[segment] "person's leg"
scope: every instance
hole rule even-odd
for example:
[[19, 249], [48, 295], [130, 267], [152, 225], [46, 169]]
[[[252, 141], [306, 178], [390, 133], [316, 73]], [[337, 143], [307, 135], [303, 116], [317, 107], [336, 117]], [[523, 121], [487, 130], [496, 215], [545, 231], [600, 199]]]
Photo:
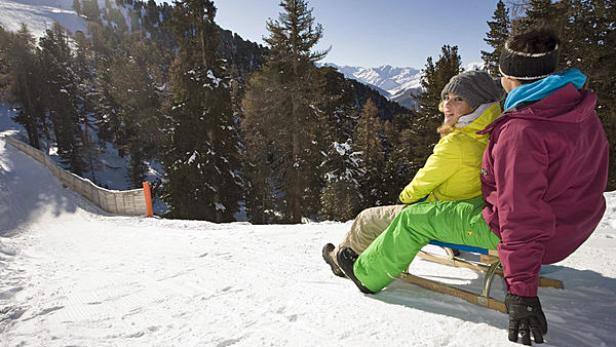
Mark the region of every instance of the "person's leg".
[[358, 214], [342, 242], [337, 247], [329, 243], [324, 246], [322, 250], [322, 255], [327, 264], [330, 265], [332, 272], [338, 276], [344, 277], [343, 273], [340, 269], [336, 259], [336, 255], [340, 249], [348, 247], [352, 249], [358, 254], [362, 252], [386, 229], [396, 216], [406, 205], [392, 205], [368, 208]]
[[335, 276], [346, 277], [340, 268], [336, 255], [343, 248], [351, 248], [355, 253], [359, 254], [365, 250], [387, 227], [396, 216], [407, 205], [388, 205], [368, 208], [360, 212], [355, 219], [351, 228], [346, 234], [341, 243], [337, 247], [330, 243], [326, 244], [322, 250], [323, 259], [330, 267]]
[[432, 240], [479, 247], [490, 249], [496, 249], [499, 239], [489, 228], [483, 219], [481, 213], [484, 203], [480, 197], [473, 200], [441, 202], [426, 202], [412, 205], [401, 211], [389, 226], [358, 258], [353, 267], [353, 272], [356, 277], [365, 287], [374, 292], [378, 292], [387, 285], [402, 272], [406, 270], [418, 251]]
[[354, 250], [357, 254], [361, 254], [380, 234], [384, 232], [397, 215], [407, 205], [391, 205], [368, 208], [359, 213], [342, 242], [338, 245], [337, 249], [348, 247]]

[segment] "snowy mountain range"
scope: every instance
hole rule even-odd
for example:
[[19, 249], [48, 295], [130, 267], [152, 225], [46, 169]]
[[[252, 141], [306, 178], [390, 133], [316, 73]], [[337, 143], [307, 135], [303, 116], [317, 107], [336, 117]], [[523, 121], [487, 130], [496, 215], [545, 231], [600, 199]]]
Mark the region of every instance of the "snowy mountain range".
[[335, 68], [340, 72], [344, 74], [346, 78], [353, 79], [371, 86], [384, 96], [393, 101], [397, 102], [403, 106], [409, 108], [413, 108], [415, 104], [415, 96], [421, 91], [421, 87], [420, 83], [421, 73], [420, 69], [409, 67], [393, 67], [390, 65], [386, 65], [370, 68], [351, 66], [339, 66], [335, 64], [327, 63], [326, 66], [330, 66]]
[[420, 86], [421, 70], [410, 67], [393, 67], [390, 65], [385, 65], [373, 68], [369, 68], [349, 66], [337, 66], [334, 64], [327, 64], [335, 67], [346, 76], [377, 87], [382, 90], [387, 91], [389, 97], [404, 89], [412, 88], [416, 88]]
[[[421, 70], [413, 67], [393, 67], [390, 65], [386, 65], [370, 68], [351, 66], [341, 66], [331, 63], [327, 63], [323, 65], [334, 67], [340, 72], [344, 74], [346, 78], [353, 79], [368, 85], [372, 87], [382, 95], [393, 101], [407, 108], [411, 109], [415, 107], [416, 102], [416, 98], [421, 92]], [[483, 63], [479, 62], [472, 62], [464, 66], [465, 71], [481, 69]]]

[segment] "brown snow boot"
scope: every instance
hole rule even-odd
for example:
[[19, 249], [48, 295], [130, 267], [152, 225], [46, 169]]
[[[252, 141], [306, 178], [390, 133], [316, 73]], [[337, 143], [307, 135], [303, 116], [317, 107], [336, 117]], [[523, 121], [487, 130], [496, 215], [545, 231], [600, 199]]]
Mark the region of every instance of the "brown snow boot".
[[335, 247], [332, 243], [328, 243], [323, 247], [322, 252], [322, 256], [325, 261], [330, 267], [334, 275], [341, 277], [346, 277], [344, 273], [340, 268], [337, 263], [335, 258], [336, 256], [335, 252]]

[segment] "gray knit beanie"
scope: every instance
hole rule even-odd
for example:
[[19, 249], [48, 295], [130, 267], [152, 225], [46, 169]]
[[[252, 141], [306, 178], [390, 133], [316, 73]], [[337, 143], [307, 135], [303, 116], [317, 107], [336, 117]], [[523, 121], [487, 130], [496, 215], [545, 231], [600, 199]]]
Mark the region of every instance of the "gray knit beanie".
[[500, 81], [495, 80], [487, 73], [483, 71], [468, 71], [459, 74], [451, 78], [449, 82], [446, 84], [441, 93], [441, 97], [443, 100], [448, 93], [452, 93], [461, 97], [474, 109], [483, 104], [499, 101], [504, 94], [504, 90], [501, 86]]

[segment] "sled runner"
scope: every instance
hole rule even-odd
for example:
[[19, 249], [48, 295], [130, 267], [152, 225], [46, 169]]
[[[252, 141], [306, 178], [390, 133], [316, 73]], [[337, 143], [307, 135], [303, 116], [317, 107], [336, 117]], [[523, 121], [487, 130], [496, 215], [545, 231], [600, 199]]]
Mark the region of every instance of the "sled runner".
[[[504, 302], [490, 297], [490, 291], [495, 275], [503, 276], [503, 271], [497, 252], [477, 247], [463, 245], [451, 244], [438, 241], [431, 241], [430, 244], [446, 248], [447, 256], [438, 255], [421, 250], [418, 254], [422, 259], [432, 262], [453, 267], [466, 268], [479, 272], [484, 273], [483, 286], [481, 294], [474, 293], [448, 284], [424, 278], [404, 272], [398, 278], [402, 280], [436, 292], [457, 297], [471, 303], [504, 313], [506, 313], [506, 308]], [[563, 283], [559, 280], [539, 276], [539, 286], [563, 289]], [[455, 255], [452, 249], [456, 249], [461, 251], [480, 254], [480, 262], [467, 260]]]

